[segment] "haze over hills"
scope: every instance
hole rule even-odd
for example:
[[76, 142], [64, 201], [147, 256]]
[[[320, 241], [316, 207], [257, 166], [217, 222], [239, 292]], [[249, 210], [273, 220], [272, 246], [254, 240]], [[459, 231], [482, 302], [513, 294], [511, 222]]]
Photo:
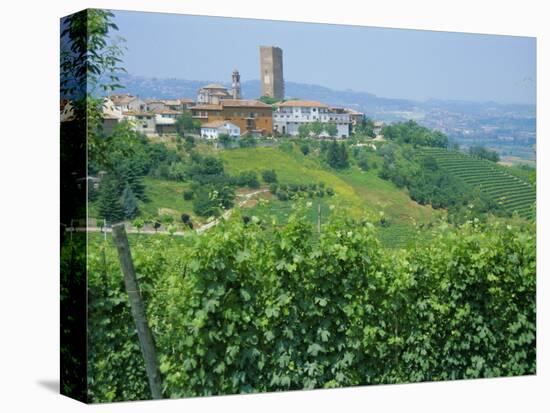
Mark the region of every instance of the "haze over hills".
[[[536, 158], [533, 147], [536, 142], [536, 106], [525, 104], [502, 104], [494, 102], [477, 102], [433, 99], [425, 101], [416, 101], [405, 99], [386, 98], [365, 92], [333, 90], [324, 86], [285, 81], [286, 96], [309, 100], [315, 100], [336, 106], [351, 108], [363, 112], [370, 118], [387, 122], [402, 121], [412, 119], [428, 127], [440, 130], [462, 145], [483, 144], [498, 150], [502, 155], [516, 157], [532, 161]], [[126, 92], [145, 98], [176, 98], [180, 97], [195, 98], [198, 90], [213, 80], [192, 80], [172, 78], [157, 78], [122, 74], [119, 81], [125, 87], [116, 92]], [[260, 96], [260, 80], [248, 80], [241, 83], [243, 98], [253, 99]], [[230, 82], [214, 81], [230, 88]]]

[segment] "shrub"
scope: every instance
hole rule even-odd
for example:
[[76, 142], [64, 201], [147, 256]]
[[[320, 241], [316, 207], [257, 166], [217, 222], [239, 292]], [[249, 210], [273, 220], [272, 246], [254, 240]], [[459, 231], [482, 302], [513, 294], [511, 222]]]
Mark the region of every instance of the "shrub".
[[185, 190], [183, 193], [183, 198], [188, 201], [193, 199], [194, 195], [194, 192], [191, 190]]
[[258, 188], [261, 186], [260, 185], [256, 172], [252, 171], [244, 171], [239, 174], [236, 178], [236, 182], [238, 186], [246, 186], [250, 188]]
[[275, 170], [271, 169], [272, 170], [266, 170], [262, 171], [262, 179], [267, 183], [273, 183], [277, 182], [277, 175]]
[[286, 201], [289, 199], [289, 195], [286, 191], [279, 189], [276, 194], [278, 199], [281, 201]]

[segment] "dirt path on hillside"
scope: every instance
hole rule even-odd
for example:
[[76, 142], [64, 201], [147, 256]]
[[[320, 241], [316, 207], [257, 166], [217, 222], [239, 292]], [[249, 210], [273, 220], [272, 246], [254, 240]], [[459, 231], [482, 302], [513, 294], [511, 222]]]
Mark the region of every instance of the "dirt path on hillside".
[[[233, 209], [230, 209], [226, 211], [219, 217], [196, 228], [195, 231], [199, 235], [220, 223], [223, 218], [225, 220], [229, 219], [232, 213]], [[252, 192], [238, 195], [241, 199], [238, 203], [238, 207], [242, 206], [254, 196], [268, 192], [268, 189], [261, 189]], [[126, 227], [126, 233], [143, 234], [170, 234], [170, 232], [163, 230], [157, 230], [143, 229], [138, 231], [137, 229]], [[85, 232], [108, 233], [112, 232], [111, 228], [91, 227], [78, 227], [71, 230], [77, 232]], [[176, 231], [171, 235], [182, 236], [184, 235], [189, 231]], [[66, 230], [70, 232], [71, 228]]]

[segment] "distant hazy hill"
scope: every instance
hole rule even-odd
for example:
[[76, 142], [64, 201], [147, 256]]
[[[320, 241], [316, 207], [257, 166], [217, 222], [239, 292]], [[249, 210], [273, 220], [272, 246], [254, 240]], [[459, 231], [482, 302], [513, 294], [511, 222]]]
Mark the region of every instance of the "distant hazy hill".
[[[370, 93], [362, 92], [333, 90], [323, 86], [300, 83], [285, 81], [286, 96], [310, 100], [316, 100], [336, 106], [348, 107], [361, 111], [374, 118], [387, 121], [409, 119], [447, 119], [449, 113], [459, 114], [463, 116], [477, 118], [509, 117], [516, 118], [529, 118], [533, 121], [535, 114], [535, 105], [505, 105], [492, 102], [477, 102], [446, 100], [430, 100], [422, 102], [404, 99], [397, 99], [380, 97]], [[120, 92], [127, 92], [145, 98], [176, 98], [180, 97], [195, 98], [199, 89], [206, 84], [216, 82], [230, 88], [230, 83], [208, 80], [191, 80], [171, 78], [159, 78], [136, 76], [124, 73], [121, 77], [121, 84], [125, 86]], [[260, 85], [258, 79], [242, 82], [242, 92], [244, 98], [258, 98], [260, 94]]]
[[[316, 100], [336, 106], [345, 106], [360, 110], [366, 110], [370, 112], [389, 111], [412, 111], [418, 106], [418, 102], [401, 99], [391, 99], [378, 97], [370, 93], [349, 91], [337, 91], [321, 86], [286, 81], [285, 86], [287, 96], [311, 100]], [[173, 98], [180, 97], [195, 98], [200, 87], [214, 81], [208, 80], [201, 81], [169, 78], [164, 79], [158, 78], [153, 78], [123, 74], [120, 81], [126, 87], [120, 92], [128, 92], [144, 98]], [[251, 80], [242, 83], [243, 98], [258, 98], [260, 94], [260, 84], [258, 80]], [[230, 83], [215, 81], [229, 88]]]

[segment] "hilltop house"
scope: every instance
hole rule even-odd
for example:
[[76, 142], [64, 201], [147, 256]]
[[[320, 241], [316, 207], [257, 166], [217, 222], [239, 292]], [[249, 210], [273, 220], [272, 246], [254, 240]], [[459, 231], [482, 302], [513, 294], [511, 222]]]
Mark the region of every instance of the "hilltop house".
[[112, 94], [107, 99], [111, 101], [113, 106], [116, 110], [121, 112], [136, 111], [147, 111], [147, 103], [138, 97], [128, 94]]
[[135, 131], [148, 135], [156, 134], [156, 118], [154, 113], [148, 112], [131, 111], [123, 112], [123, 117], [130, 121]]
[[[332, 108], [325, 104], [316, 101], [290, 100], [276, 104], [276, 109], [273, 113], [273, 128], [274, 132], [285, 135], [286, 134], [295, 136], [298, 135], [298, 129], [301, 124], [310, 124], [317, 121], [323, 123], [331, 123], [335, 125], [337, 129], [337, 133], [336, 137], [343, 138], [349, 137], [350, 115], [346, 110], [338, 108]], [[319, 136], [327, 138], [328, 133], [324, 132]]]
[[364, 116], [364, 114], [355, 110], [348, 108], [344, 109], [349, 115], [352, 131], [355, 131], [356, 126], [361, 124], [363, 120]]
[[190, 108], [193, 118], [200, 121], [202, 125], [215, 121], [228, 121], [238, 126], [242, 135], [262, 136], [271, 134], [273, 125], [272, 112], [272, 107], [269, 105], [257, 100], [223, 99], [217, 104], [199, 104]]
[[182, 112], [165, 107], [165, 108], [151, 111], [155, 114], [155, 130], [158, 135], [168, 134], [172, 133], [176, 133], [176, 123], [177, 117], [181, 115]]
[[217, 139], [221, 135], [226, 134], [233, 138], [237, 138], [240, 137], [240, 127], [228, 121], [219, 120], [206, 123], [201, 126], [201, 137], [208, 139]]
[[231, 99], [232, 96], [225, 87], [219, 84], [213, 83], [202, 87], [198, 92], [197, 99], [197, 104], [218, 104], [224, 99]]
[[148, 111], [154, 111], [167, 110], [176, 111], [180, 113], [180, 114], [194, 102], [190, 99], [181, 98], [183, 99], [149, 99], [145, 100], [146, 106]]

